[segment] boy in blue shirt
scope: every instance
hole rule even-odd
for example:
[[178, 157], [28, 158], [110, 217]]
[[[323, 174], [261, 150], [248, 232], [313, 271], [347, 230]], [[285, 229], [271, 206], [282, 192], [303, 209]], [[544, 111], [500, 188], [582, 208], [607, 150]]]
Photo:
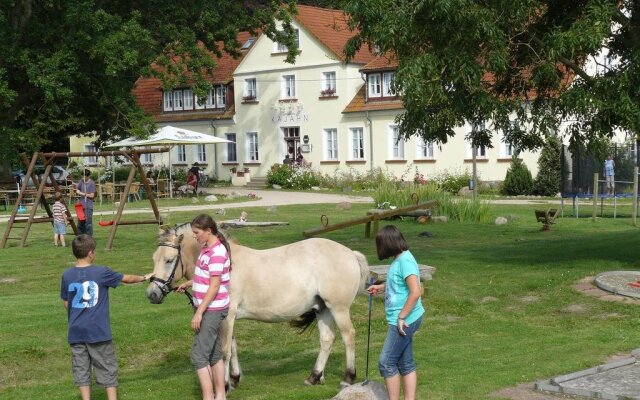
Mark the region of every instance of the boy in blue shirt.
[[112, 339], [109, 312], [109, 288], [116, 288], [120, 282], [135, 283], [148, 281], [154, 273], [143, 276], [128, 275], [113, 271], [108, 267], [93, 264], [96, 254], [96, 242], [90, 235], [81, 234], [72, 241], [73, 253], [77, 260], [76, 265], [65, 270], [62, 276], [60, 294], [68, 314], [68, 341], [71, 347], [72, 357], [72, 370], [75, 384], [79, 389], [82, 399], [89, 400], [91, 392], [91, 367], [95, 370], [97, 384], [106, 388], [108, 400], [117, 400], [117, 374], [118, 366]]

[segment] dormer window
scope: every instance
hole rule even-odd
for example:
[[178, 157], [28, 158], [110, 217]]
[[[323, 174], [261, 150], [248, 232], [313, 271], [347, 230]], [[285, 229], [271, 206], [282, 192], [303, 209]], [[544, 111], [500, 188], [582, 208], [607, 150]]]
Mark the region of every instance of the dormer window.
[[[275, 43], [274, 53], [284, 53], [288, 52], [288, 48], [285, 44], [281, 43]], [[295, 28], [294, 33], [294, 34], [296, 38], [296, 43], [298, 50], [300, 47], [299, 34], [299, 30]]]
[[369, 74], [367, 78], [368, 84], [368, 97], [381, 97], [382, 94], [381, 75], [382, 74], [377, 73], [373, 74]]
[[179, 89], [164, 91], [163, 96], [163, 112], [183, 111], [187, 111], [207, 109], [224, 108], [226, 107], [226, 87], [223, 85], [218, 85], [209, 91], [205, 99], [198, 98], [194, 93], [192, 89]]
[[385, 97], [390, 97], [394, 96], [393, 88], [393, 84], [395, 76], [396, 75], [392, 72], [386, 72], [388, 73], [383, 73], [383, 91], [382, 95]]

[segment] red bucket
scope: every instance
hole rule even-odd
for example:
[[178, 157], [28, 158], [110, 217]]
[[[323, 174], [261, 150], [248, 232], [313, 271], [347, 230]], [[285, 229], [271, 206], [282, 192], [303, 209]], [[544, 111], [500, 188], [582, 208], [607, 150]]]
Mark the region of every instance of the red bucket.
[[80, 203], [76, 203], [75, 206], [76, 214], [79, 221], [86, 221], [86, 216], [85, 214], [83, 205]]

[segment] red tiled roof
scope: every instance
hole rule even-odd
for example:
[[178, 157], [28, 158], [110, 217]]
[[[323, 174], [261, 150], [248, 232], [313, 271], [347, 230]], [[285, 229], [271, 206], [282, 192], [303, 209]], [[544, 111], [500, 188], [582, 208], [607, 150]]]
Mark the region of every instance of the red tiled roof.
[[388, 70], [396, 70], [399, 64], [396, 57], [389, 54], [378, 56], [376, 57], [362, 68], [360, 71], [367, 72], [372, 72]]
[[395, 110], [399, 110], [403, 109], [403, 103], [401, 99], [374, 101], [365, 102], [365, 95], [366, 85], [362, 85], [355, 96], [342, 112], [345, 113], [350, 113], [366, 111]]
[[[133, 92], [137, 99], [138, 105], [147, 113], [155, 116], [158, 120], [158, 115], [162, 113], [163, 95], [163, 90], [161, 81], [157, 78], [151, 77], [140, 77], [137, 81]], [[240, 55], [237, 59], [222, 50], [221, 58], [212, 54], [216, 62], [216, 66], [212, 75], [207, 79], [215, 84], [227, 84], [233, 80], [233, 73], [249, 50], [242, 50]], [[237, 36], [238, 43], [242, 46], [252, 35], [248, 32], [240, 32]], [[223, 43], [217, 43], [219, 49], [223, 47]]]
[[[334, 53], [337, 58], [344, 61], [344, 49], [347, 41], [356, 34], [348, 29], [347, 25], [348, 17], [343, 11], [327, 9], [302, 5], [298, 5], [298, 14], [293, 17], [308, 30], [313, 36]], [[374, 59], [375, 55], [369, 51], [366, 45], [359, 50], [351, 61], [355, 63], [359, 63], [366, 64]]]

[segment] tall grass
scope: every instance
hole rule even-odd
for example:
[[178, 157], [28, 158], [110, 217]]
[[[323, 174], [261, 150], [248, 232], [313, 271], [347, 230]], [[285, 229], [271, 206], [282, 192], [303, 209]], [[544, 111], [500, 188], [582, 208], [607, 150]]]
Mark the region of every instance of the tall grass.
[[488, 202], [480, 200], [469, 199], [455, 196], [444, 190], [436, 182], [428, 182], [424, 184], [407, 183], [391, 180], [383, 180], [372, 194], [375, 203], [381, 206], [386, 202], [394, 206], [401, 207], [411, 205], [416, 203], [416, 199], [420, 202], [431, 200], [436, 200], [437, 204], [433, 209], [434, 215], [447, 216], [450, 220], [462, 222], [485, 222], [489, 219], [490, 209]]

